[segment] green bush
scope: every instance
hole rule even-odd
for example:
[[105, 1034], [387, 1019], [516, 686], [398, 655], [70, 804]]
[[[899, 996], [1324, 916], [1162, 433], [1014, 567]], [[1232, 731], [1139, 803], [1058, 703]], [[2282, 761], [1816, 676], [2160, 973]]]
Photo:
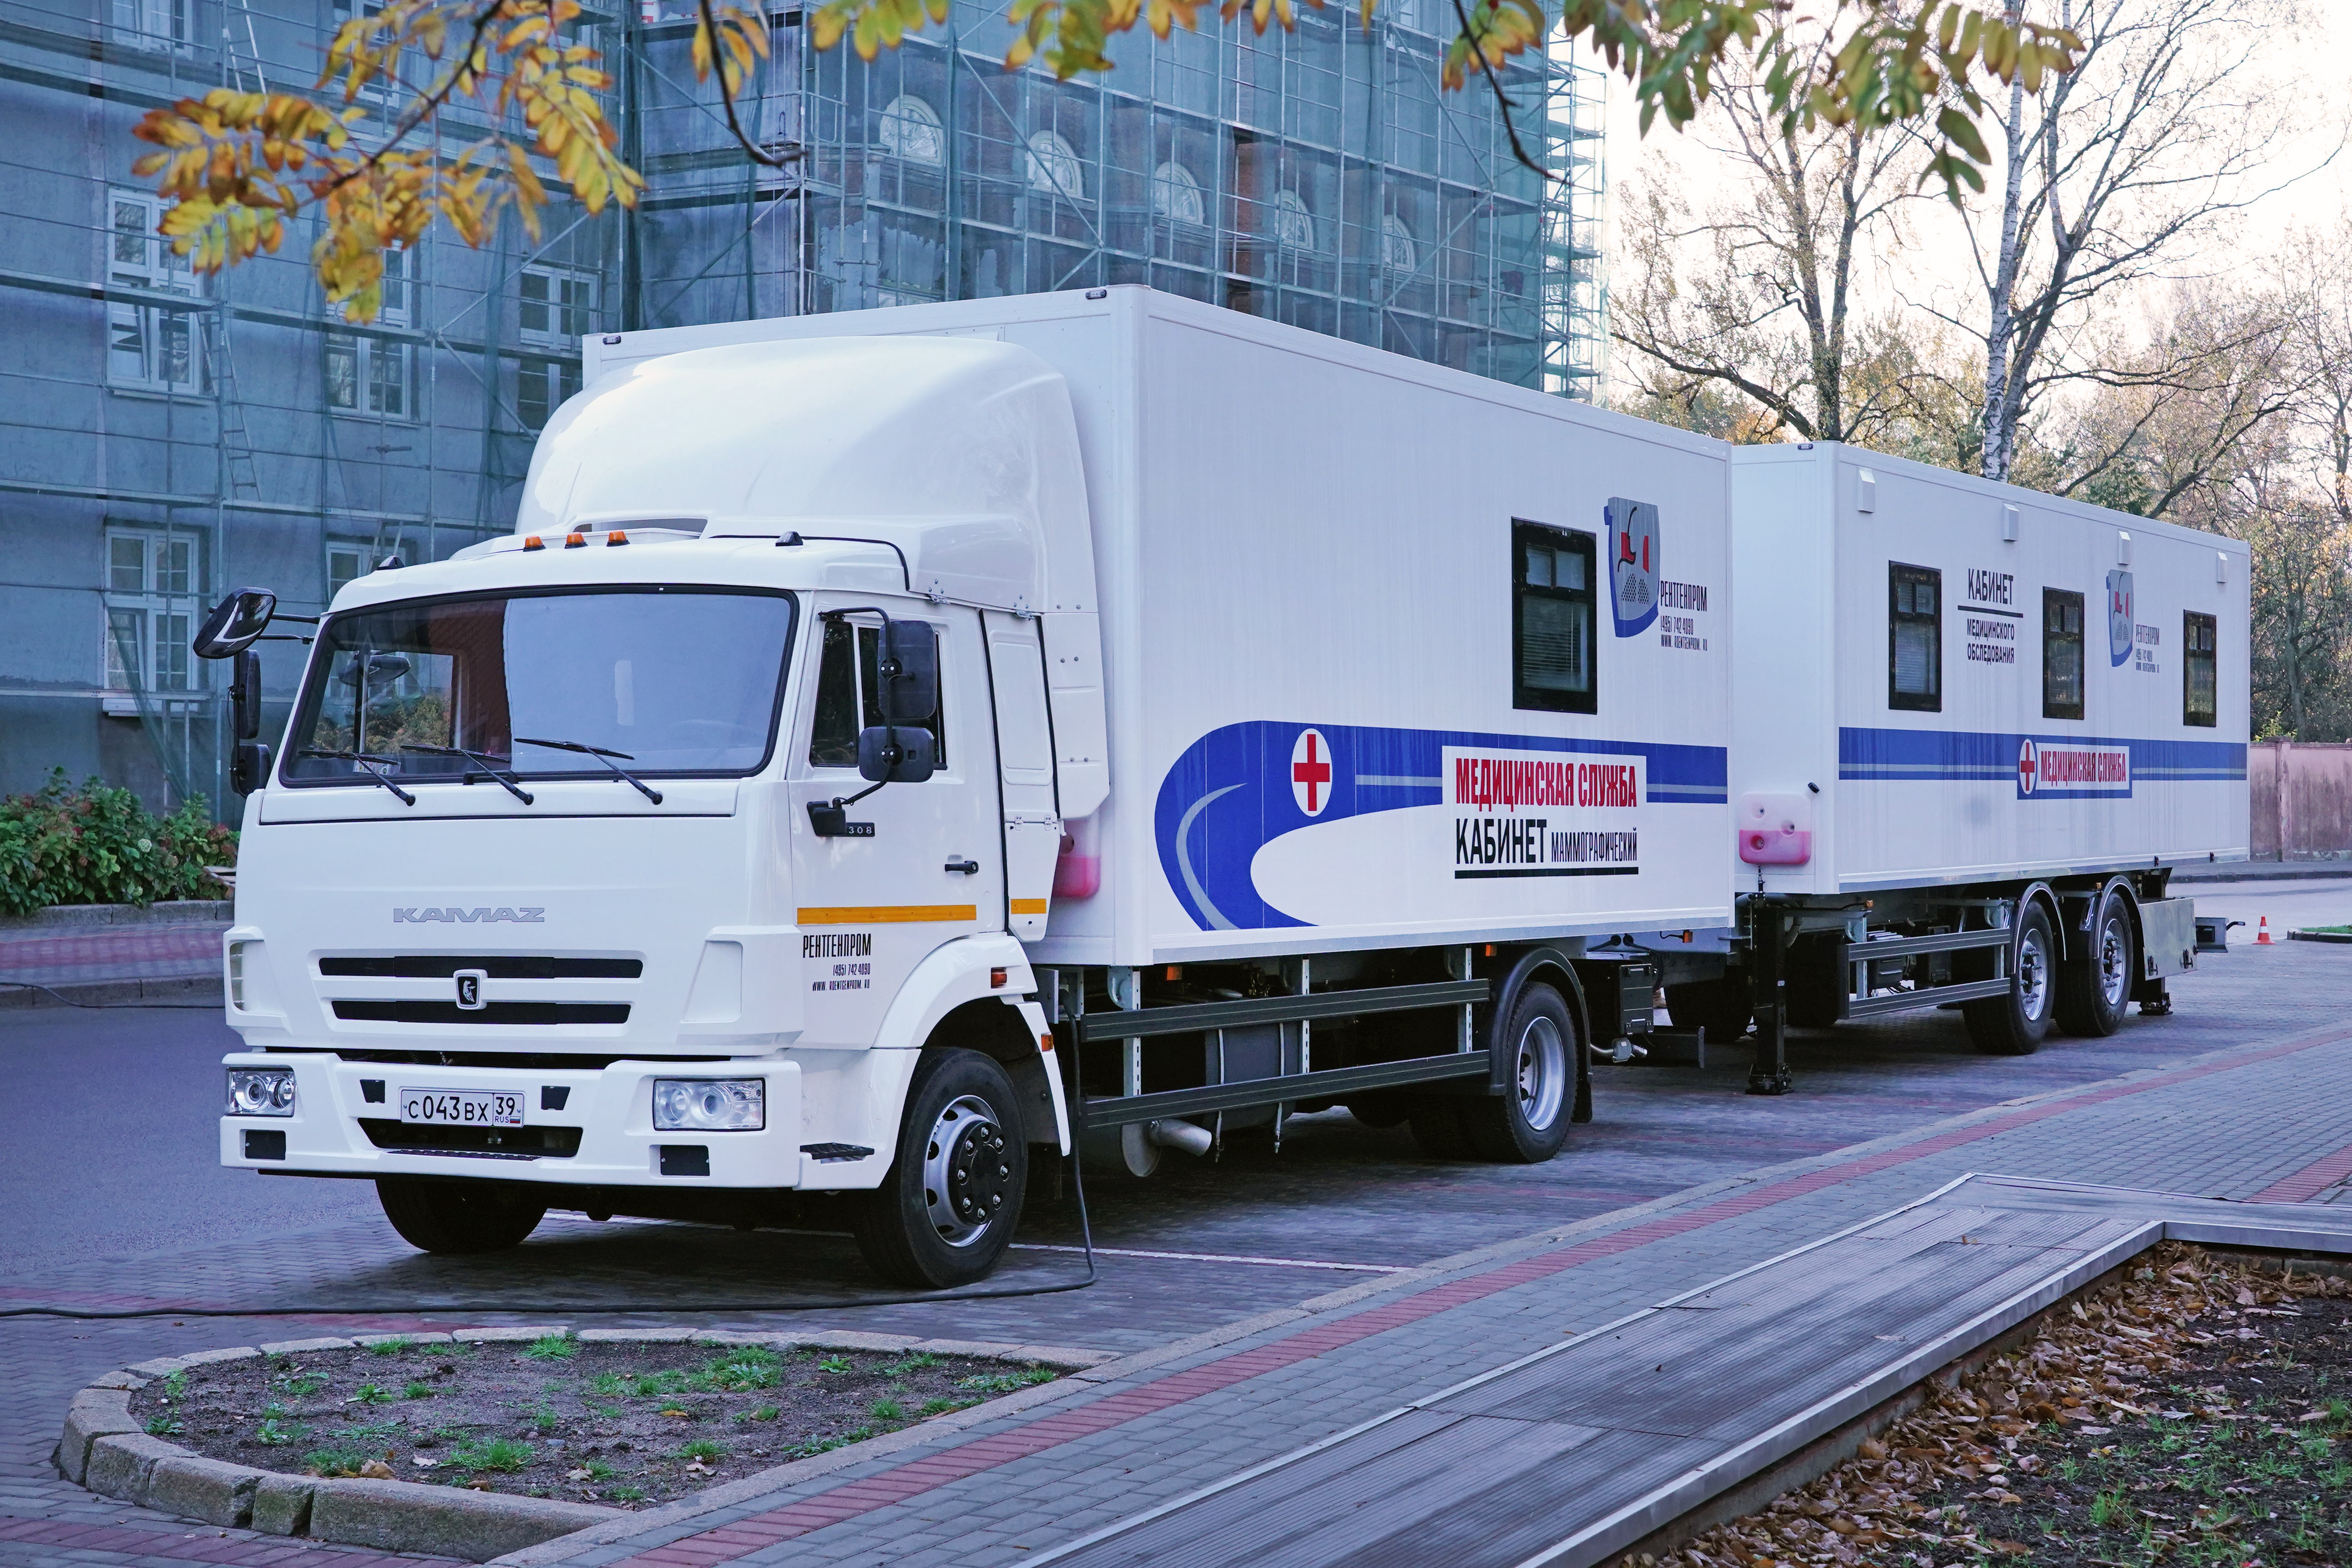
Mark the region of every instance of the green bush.
[[0, 913], [23, 916], [51, 905], [126, 903], [145, 906], [159, 900], [218, 897], [222, 889], [205, 876], [205, 866], [234, 864], [237, 835], [212, 822], [202, 803], [192, 799], [168, 816], [158, 817], [142, 809], [131, 791], [107, 786], [93, 776], [79, 791], [68, 788], [61, 767], [39, 792], [0, 800]]

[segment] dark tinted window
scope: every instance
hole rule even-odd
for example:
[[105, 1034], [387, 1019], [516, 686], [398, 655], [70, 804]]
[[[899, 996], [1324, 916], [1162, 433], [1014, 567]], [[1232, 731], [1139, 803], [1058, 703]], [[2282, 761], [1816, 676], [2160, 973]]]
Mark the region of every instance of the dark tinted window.
[[[858, 626], [840, 617], [827, 616], [824, 620], [809, 762], [815, 766], [855, 767], [857, 762], [857, 740], [860, 728], [883, 724], [878, 698], [878, 626]], [[937, 766], [947, 767], [943, 727], [944, 690], [940, 706], [924, 726], [933, 736]], [[853, 636], [857, 657], [850, 657]]]
[[2214, 727], [2218, 724], [2217, 617], [2194, 612], [2187, 612], [2184, 624], [2184, 723], [2193, 726]]
[[1591, 534], [1522, 522], [1514, 522], [1514, 708], [1593, 714], [1597, 710], [1596, 647], [1596, 542]]
[[2052, 719], [2080, 720], [2084, 717], [2084, 596], [2079, 593], [2045, 588], [2042, 595], [2042, 651], [2043, 717]]
[[1890, 562], [1889, 707], [1899, 710], [1941, 711], [1940, 639], [1942, 600], [1939, 570]]

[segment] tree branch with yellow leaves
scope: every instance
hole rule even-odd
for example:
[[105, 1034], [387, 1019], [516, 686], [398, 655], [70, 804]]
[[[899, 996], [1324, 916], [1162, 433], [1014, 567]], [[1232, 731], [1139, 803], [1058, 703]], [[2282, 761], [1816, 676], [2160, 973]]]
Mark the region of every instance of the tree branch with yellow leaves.
[[[311, 95], [215, 90], [149, 111], [134, 133], [157, 147], [134, 166], [168, 201], [160, 229], [199, 272], [214, 272], [280, 247], [286, 222], [314, 208], [322, 223], [312, 262], [328, 296], [352, 320], [372, 319], [380, 306], [384, 251], [415, 245], [437, 220], [478, 247], [509, 207], [535, 239], [549, 195], [530, 163], [536, 151], [590, 212], [635, 205], [645, 182], [624, 160], [598, 95], [613, 86], [596, 50], [568, 37], [577, 0], [390, 0], [379, 13], [343, 23]], [[1805, 17], [1787, 0], [1562, 0], [1556, 23], [1542, 0], [1456, 0], [1457, 32], [1439, 65], [1444, 87], [1459, 91], [1474, 68], [1493, 91], [1518, 160], [1549, 174], [1523, 145], [1500, 72], [1512, 58], [1581, 39], [1634, 88], [1645, 132], [1661, 113], [1672, 128], [1687, 124], [1712, 93], [1718, 67], [1740, 54], [1787, 127], [1857, 126], [1865, 134], [1930, 121], [1928, 174], [1955, 199], [1983, 187], [1985, 90], [1995, 81], [2037, 94], [2048, 75], [2072, 70], [2081, 46], [2070, 31], [2021, 20], [2020, 0], [1994, 8], [1969, 0], [1823, 0]], [[1207, 0], [1012, 0], [1008, 70], [1040, 62], [1060, 79], [1110, 70], [1109, 41], [1142, 24], [1164, 40], [1177, 26], [1195, 30]], [[765, 11], [720, 0], [698, 0], [692, 59], [698, 80], [717, 74], [725, 123], [749, 160], [777, 168], [800, 154], [761, 146], [744, 130], [738, 105], [770, 51]], [[812, 44], [821, 51], [848, 41], [866, 61], [948, 16], [950, 0], [824, 0], [807, 12]], [[436, 135], [443, 110], [463, 99], [485, 111], [493, 129], [450, 155]], [[1219, 19], [1294, 27], [1293, 0], [1218, 0]], [[362, 94], [378, 81], [409, 96], [387, 130], [370, 142]], [[401, 83], [401, 61], [412, 54], [430, 64], [421, 89]], [[1373, 23], [1380, 0], [1359, 0], [1362, 25]], [[518, 116], [529, 141], [503, 131]]]

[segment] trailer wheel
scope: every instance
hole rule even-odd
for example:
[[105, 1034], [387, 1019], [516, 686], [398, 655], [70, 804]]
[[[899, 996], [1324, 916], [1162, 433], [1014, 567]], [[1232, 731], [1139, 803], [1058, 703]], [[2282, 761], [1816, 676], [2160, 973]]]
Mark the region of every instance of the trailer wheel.
[[1666, 1005], [1675, 1028], [1685, 1032], [1704, 1027], [1708, 1042], [1732, 1044], [1748, 1032], [1753, 1016], [1745, 974], [1736, 972], [1710, 980], [1665, 986]]
[[2028, 901], [2020, 908], [2010, 953], [2011, 982], [2009, 994], [1964, 1004], [1962, 1011], [1972, 1041], [1979, 1051], [1990, 1054], [2022, 1055], [2034, 1053], [2050, 1028], [2056, 984], [2055, 939], [2047, 911], [2039, 901]]
[[2132, 922], [2124, 900], [2111, 889], [2104, 895], [2081, 951], [2061, 965], [2054, 1014], [2060, 1027], [2073, 1036], [2102, 1038], [2115, 1034], [2126, 1017], [2137, 965]]
[[1027, 1170], [1027, 1145], [1018, 1135], [1017, 1100], [1010, 1079], [996, 1062], [976, 1051], [956, 1048], [926, 1053], [910, 1084], [895, 1160], [879, 1186], [854, 1207], [854, 1231], [862, 1254], [873, 1270], [892, 1283], [915, 1289], [961, 1286], [992, 1272], [1006, 1248], [1022, 1210]]
[[447, 1182], [383, 1176], [376, 1181], [380, 1205], [399, 1236], [423, 1252], [457, 1255], [479, 1254], [512, 1248], [530, 1235], [546, 1213], [546, 1205], [531, 1203], [499, 1184]]
[[1506, 1053], [1507, 1083], [1501, 1096], [1455, 1100], [1455, 1112], [1471, 1149], [1482, 1159], [1500, 1163], [1534, 1163], [1550, 1160], [1564, 1144], [1576, 1090], [1578, 1037], [1563, 999], [1552, 985], [1538, 983], [1524, 986], [1496, 1048]]

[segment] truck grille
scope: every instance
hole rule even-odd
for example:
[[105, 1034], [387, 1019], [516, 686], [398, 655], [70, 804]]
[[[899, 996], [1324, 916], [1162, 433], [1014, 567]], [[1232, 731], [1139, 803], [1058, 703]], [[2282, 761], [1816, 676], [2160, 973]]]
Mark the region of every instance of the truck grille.
[[641, 978], [644, 964], [641, 959], [522, 955], [466, 957], [437, 954], [383, 956], [329, 956], [319, 959], [319, 972], [321, 976], [417, 979], [452, 977], [458, 970], [477, 970], [492, 979]]
[[575, 1157], [583, 1132], [579, 1128], [550, 1126], [503, 1128], [411, 1124], [387, 1119], [363, 1118], [359, 1123], [376, 1148], [392, 1152], [444, 1154], [496, 1158]]
[[378, 999], [338, 999], [331, 1002], [335, 1016], [340, 1020], [463, 1026], [618, 1025], [626, 1023], [632, 1011], [628, 1004], [560, 1002], [490, 1002], [477, 1009], [460, 1009], [454, 1001]]

